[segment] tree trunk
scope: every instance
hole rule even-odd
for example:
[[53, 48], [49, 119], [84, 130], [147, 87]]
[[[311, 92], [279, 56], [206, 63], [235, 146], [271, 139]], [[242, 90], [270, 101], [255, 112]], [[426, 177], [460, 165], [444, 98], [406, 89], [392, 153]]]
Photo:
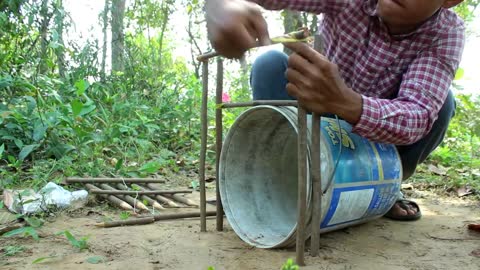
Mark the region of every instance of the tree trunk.
[[164, 37], [168, 23], [171, 11], [171, 6], [174, 4], [173, 1], [168, 0], [164, 0], [163, 2], [162, 0], [162, 17], [161, 30], [159, 40], [159, 62], [158, 64], [160, 68], [161, 71], [162, 69], [162, 54]]
[[[298, 30], [302, 25], [301, 13], [297, 11], [285, 10], [282, 14], [283, 16], [284, 32], [287, 33]], [[290, 54], [290, 50], [285, 47], [284, 50], [285, 53]]]
[[123, 27], [125, 8], [125, 0], [112, 0], [112, 42], [111, 46], [112, 52], [112, 72], [123, 72], [124, 70], [124, 25]]
[[56, 12], [55, 20], [56, 26], [56, 30], [58, 34], [58, 44], [60, 45], [55, 51], [57, 58], [57, 63], [59, 75], [63, 80], [65, 77], [65, 64], [64, 49], [65, 47], [63, 38], [64, 26], [65, 12], [63, 6], [63, 0], [59, 0], [57, 1]]
[[106, 66], [107, 48], [107, 38], [108, 18], [108, 14], [110, 7], [110, 2], [109, 0], [105, 0], [104, 10], [103, 13], [102, 17], [103, 21], [103, 27], [102, 31], [103, 37], [102, 51], [101, 74], [101, 78], [103, 82], [105, 79], [106, 74], [105, 70]]
[[48, 43], [47, 41], [48, 29], [50, 18], [48, 11], [48, 7], [49, 1], [47, 0], [43, 0], [42, 5], [40, 11], [40, 15], [42, 19], [40, 28], [41, 48], [40, 54], [39, 73], [44, 75], [47, 71], [46, 54]]

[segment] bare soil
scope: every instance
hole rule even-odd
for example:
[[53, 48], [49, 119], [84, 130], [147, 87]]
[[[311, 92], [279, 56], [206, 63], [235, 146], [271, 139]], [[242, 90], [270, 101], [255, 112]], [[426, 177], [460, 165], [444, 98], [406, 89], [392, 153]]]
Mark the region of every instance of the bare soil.
[[[31, 238], [14, 237], [10, 238], [0, 238], [0, 247], [11, 246], [24, 246], [25, 251], [10, 257], [0, 256], [0, 269], [197, 269], [206, 270], [210, 265], [218, 269], [280, 269], [282, 264], [289, 258], [295, 258], [294, 249], [272, 250], [258, 249], [250, 246], [241, 241], [227, 224], [224, 232], [216, 232], [214, 219], [208, 220], [208, 233], [199, 233], [199, 220], [195, 219], [157, 222], [149, 225], [111, 228], [98, 228], [92, 225], [108, 218], [119, 219], [120, 211], [112, 209], [105, 206], [86, 207], [74, 212], [64, 212], [45, 224], [40, 231], [41, 240], [35, 241]], [[396, 222], [383, 218], [358, 226], [322, 235], [320, 256], [315, 258], [307, 256], [305, 269], [470, 269], [475, 270], [480, 269], [480, 258], [472, 255], [472, 251], [480, 252], [480, 233], [467, 231], [466, 224], [480, 222], [479, 202], [468, 201], [456, 198], [445, 198], [426, 192], [413, 191], [413, 195], [422, 208], [423, 218], [415, 222]], [[55, 234], [68, 229], [77, 238], [88, 236], [89, 249], [80, 253], [64, 237]], [[86, 261], [93, 256], [102, 256], [106, 260], [95, 265]], [[32, 264], [34, 260], [43, 257], [49, 257], [40, 263]], [[194, 211], [194, 209], [168, 210], [169, 211]], [[195, 199], [199, 194], [191, 194]]]

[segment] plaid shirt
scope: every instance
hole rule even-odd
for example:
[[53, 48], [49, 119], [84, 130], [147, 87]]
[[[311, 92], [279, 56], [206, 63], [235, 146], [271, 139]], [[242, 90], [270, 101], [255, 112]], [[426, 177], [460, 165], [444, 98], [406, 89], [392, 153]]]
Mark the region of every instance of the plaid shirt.
[[353, 132], [374, 141], [399, 145], [414, 143], [426, 135], [430, 130], [446, 98], [462, 55], [465, 37], [463, 21], [451, 10], [442, 9], [417, 29], [409, 34], [392, 36], [377, 15], [377, 0], [251, 0], [268, 9], [290, 9], [324, 14], [324, 19], [320, 31], [324, 41], [325, 54], [329, 60], [337, 65], [343, 78], [348, 86], [363, 96], [363, 110], [359, 122], [353, 126]]

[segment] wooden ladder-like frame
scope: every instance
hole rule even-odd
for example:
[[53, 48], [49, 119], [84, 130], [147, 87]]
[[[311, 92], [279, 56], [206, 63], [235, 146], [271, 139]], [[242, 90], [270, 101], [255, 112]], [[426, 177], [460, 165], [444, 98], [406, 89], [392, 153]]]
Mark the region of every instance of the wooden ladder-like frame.
[[[215, 183], [216, 191], [216, 231], [223, 231], [223, 219], [224, 213], [219, 190], [219, 162], [223, 141], [223, 109], [242, 107], [250, 107], [262, 105], [281, 106], [294, 106], [298, 108], [298, 189], [297, 214], [296, 251], [296, 263], [301, 266], [305, 265], [305, 251], [307, 216], [307, 161], [308, 157], [307, 148], [307, 111], [295, 101], [275, 100], [266, 100], [237, 103], [222, 103], [223, 85], [223, 60], [219, 57], [217, 60], [217, 71], [215, 127], [216, 133], [216, 179]], [[312, 195], [311, 220], [310, 224], [312, 228], [310, 246], [310, 256], [317, 256], [319, 251], [320, 233], [321, 205], [321, 199], [322, 193], [321, 189], [320, 130], [320, 115], [313, 112], [312, 117], [311, 140], [311, 161]], [[205, 167], [207, 142], [208, 122], [207, 112], [208, 96], [209, 60], [218, 54], [212, 53], [207, 53], [196, 58], [202, 63], [202, 91], [201, 114], [201, 146], [199, 170], [200, 198], [200, 210], [201, 232], [206, 232], [206, 200]], [[314, 46], [317, 51], [322, 51], [321, 40], [318, 34], [315, 38]]]

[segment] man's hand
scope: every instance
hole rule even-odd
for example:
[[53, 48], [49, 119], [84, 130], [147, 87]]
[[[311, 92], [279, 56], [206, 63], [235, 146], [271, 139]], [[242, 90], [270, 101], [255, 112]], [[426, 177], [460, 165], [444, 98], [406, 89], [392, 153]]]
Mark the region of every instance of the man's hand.
[[288, 68], [286, 72], [286, 76], [288, 81], [287, 90], [290, 95], [296, 97], [300, 105], [304, 106], [307, 110], [321, 114], [328, 113], [332, 113], [337, 115], [353, 125], [357, 123], [360, 118], [362, 111], [362, 97], [347, 86], [341, 77], [337, 66], [329, 61], [326, 57], [316, 51], [305, 43], [289, 43], [284, 45], [293, 51], [288, 60]]
[[270, 41], [266, 22], [262, 15], [260, 8], [256, 4], [241, 0], [207, 0], [206, 8], [207, 14], [207, 25], [209, 38], [213, 46], [218, 53], [228, 58], [239, 58], [249, 49], [259, 45], [268, 45]]

